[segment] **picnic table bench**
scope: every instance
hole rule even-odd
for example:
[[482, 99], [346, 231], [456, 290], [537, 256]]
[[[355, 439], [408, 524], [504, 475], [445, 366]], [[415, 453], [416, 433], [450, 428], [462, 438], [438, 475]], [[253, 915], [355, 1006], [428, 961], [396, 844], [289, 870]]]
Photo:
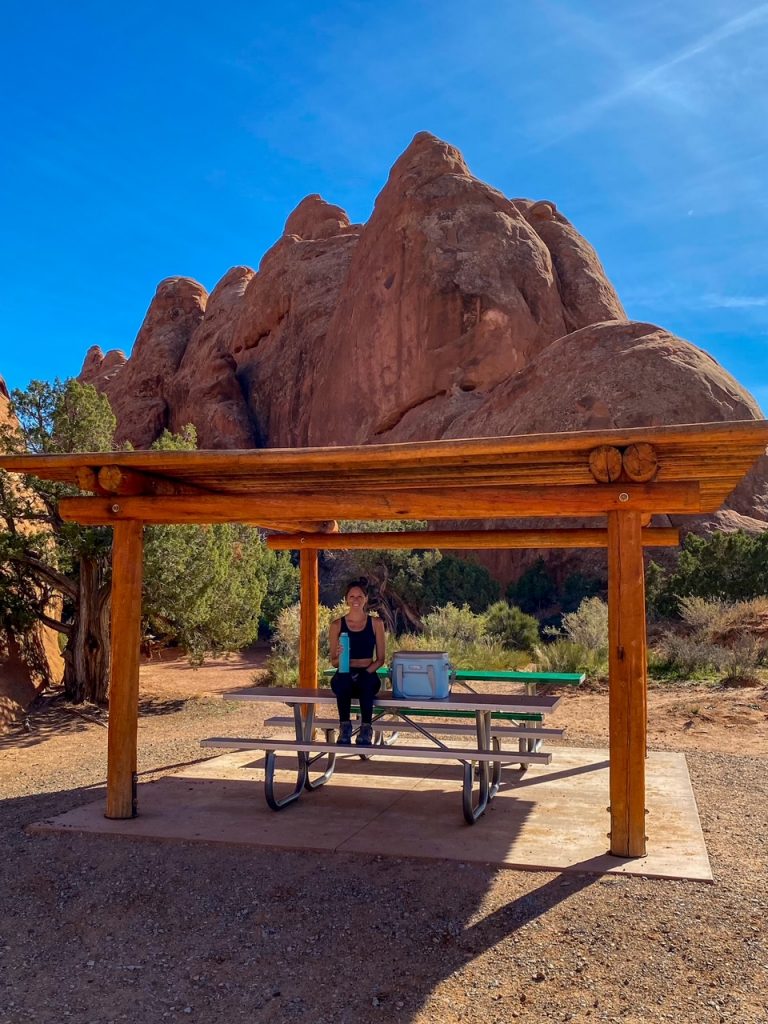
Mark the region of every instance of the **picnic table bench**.
[[[432, 746], [397, 746], [386, 744], [352, 747], [334, 742], [337, 720], [315, 720], [316, 707], [336, 706], [336, 698], [330, 689], [260, 687], [225, 693], [226, 700], [285, 703], [292, 708], [295, 739], [232, 737], [212, 737], [201, 741], [202, 746], [244, 750], [255, 749], [265, 751], [265, 797], [269, 806], [277, 812], [295, 801], [306, 790], [316, 790], [332, 777], [338, 756], [376, 757], [381, 755], [434, 760], [457, 760], [463, 765], [462, 807], [465, 819], [471, 825], [480, 817], [499, 789], [504, 764], [550, 764], [551, 754], [538, 751], [506, 752], [501, 749], [501, 738], [509, 728], [492, 721], [492, 715], [534, 715], [540, 718], [553, 712], [561, 701], [559, 697], [510, 694], [452, 694], [444, 700], [403, 700], [394, 698], [390, 692], [379, 693], [374, 702], [375, 722], [381, 726], [382, 719], [392, 716], [396, 719], [396, 729], [419, 732]], [[296, 784], [286, 796], [278, 797], [275, 786], [276, 756], [283, 752], [295, 753], [297, 758]], [[432, 731], [423, 724], [413, 721], [414, 716], [449, 717], [457, 713], [470, 714], [475, 718], [475, 727], [432, 725]], [[450, 747], [434, 734], [447, 729], [449, 735], [474, 734], [475, 746]], [[309, 770], [324, 758], [326, 762], [319, 777], [312, 777]], [[325, 742], [314, 739], [314, 731], [321, 728], [325, 731]], [[267, 724], [289, 724], [291, 719], [269, 720]], [[478, 778], [478, 796], [474, 795], [475, 765]], [[529, 731], [524, 727], [515, 727], [514, 736]], [[553, 734], [560, 730], [547, 730]]]

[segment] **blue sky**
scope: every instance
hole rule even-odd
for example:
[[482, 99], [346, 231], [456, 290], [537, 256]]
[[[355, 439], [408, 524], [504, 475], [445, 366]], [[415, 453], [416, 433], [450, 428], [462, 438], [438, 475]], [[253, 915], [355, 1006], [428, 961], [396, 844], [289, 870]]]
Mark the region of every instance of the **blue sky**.
[[300, 198], [313, 191], [345, 207], [353, 220], [365, 220], [395, 158], [418, 130], [429, 130], [461, 148], [472, 171], [509, 195], [551, 199], [595, 246], [631, 317], [660, 324], [708, 350], [768, 407], [768, 4], [729, 0], [657, 2], [570, 0], [375, 2], [186, 3], [4, 2], [0, 52], [0, 87], [4, 98], [0, 155], [0, 303], [0, 372], [12, 388], [37, 377], [76, 375], [89, 345], [129, 350], [158, 281], [173, 274], [190, 275], [210, 289], [232, 264], [256, 266]]

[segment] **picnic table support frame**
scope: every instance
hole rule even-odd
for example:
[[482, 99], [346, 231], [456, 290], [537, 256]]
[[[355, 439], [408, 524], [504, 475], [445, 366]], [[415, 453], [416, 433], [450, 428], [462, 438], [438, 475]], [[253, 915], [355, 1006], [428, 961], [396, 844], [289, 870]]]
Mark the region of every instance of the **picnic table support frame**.
[[115, 523], [112, 554], [111, 643], [109, 698], [107, 792], [105, 817], [116, 819], [134, 818], [137, 814], [136, 786], [140, 634], [143, 556], [143, 525], [139, 520]]
[[609, 696], [610, 766], [610, 854], [623, 857], [639, 857], [646, 855], [646, 791], [645, 768], [647, 728], [647, 651], [643, 555], [641, 535], [641, 516], [637, 511], [608, 513]]

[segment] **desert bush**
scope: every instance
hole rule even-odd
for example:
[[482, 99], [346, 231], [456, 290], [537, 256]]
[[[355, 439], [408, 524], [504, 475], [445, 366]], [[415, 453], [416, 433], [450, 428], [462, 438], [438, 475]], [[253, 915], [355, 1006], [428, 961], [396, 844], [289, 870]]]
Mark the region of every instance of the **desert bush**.
[[666, 630], [657, 643], [650, 663], [655, 674], [686, 678], [704, 678], [719, 677], [731, 685], [757, 680], [761, 669], [768, 664], [768, 598], [761, 597], [746, 601], [733, 602], [691, 596], [680, 599], [679, 608], [685, 631]]
[[649, 670], [655, 678], [688, 679], [693, 680], [710, 679], [716, 677], [722, 664], [723, 649], [705, 639], [675, 633], [670, 631], [662, 636], [649, 656]]
[[539, 631], [538, 622], [535, 617], [527, 614], [515, 605], [511, 605], [504, 601], [498, 601], [490, 606], [485, 614], [485, 631], [490, 638], [498, 641], [507, 647], [519, 650], [531, 650], [539, 640]]
[[576, 611], [563, 615], [561, 628], [545, 627], [544, 634], [551, 638], [550, 642], [534, 647], [534, 657], [541, 671], [572, 673], [583, 672], [593, 678], [604, 675], [607, 669], [608, 649], [608, 609], [606, 603], [596, 597], [584, 599]]
[[718, 643], [723, 643], [728, 646], [738, 642], [744, 634], [754, 634], [768, 636], [768, 597], [760, 597], [749, 600], [732, 602], [716, 599], [707, 599], [696, 597], [682, 598], [679, 604], [679, 612], [682, 619], [695, 635], [708, 638]]
[[758, 685], [762, 682], [760, 673], [768, 664], [768, 646], [766, 642], [754, 637], [745, 636], [739, 639], [732, 647], [724, 649], [720, 669], [724, 674], [720, 681], [723, 686], [739, 686]]
[[451, 663], [455, 668], [482, 671], [514, 671], [523, 668], [529, 661], [529, 653], [509, 649], [498, 641], [486, 636], [473, 640], [463, 640], [456, 637], [441, 637], [439, 644], [433, 636], [407, 634], [398, 638], [393, 645], [393, 650], [406, 650], [411, 651], [422, 650], [433, 651], [437, 650], [447, 652]]
[[425, 649], [447, 650], [450, 643], [473, 644], [478, 642], [486, 636], [485, 617], [472, 611], [467, 604], [459, 607], [449, 603], [442, 607], [436, 608], [423, 617], [423, 638], [433, 645]]
[[585, 673], [591, 678], [598, 678], [605, 673], [605, 659], [600, 652], [561, 637], [545, 644], [535, 645], [533, 652], [538, 671], [562, 673]]
[[736, 532], [716, 532], [704, 537], [688, 533], [675, 569], [669, 572], [651, 561], [646, 574], [647, 597], [649, 610], [660, 617], [677, 615], [680, 598], [697, 597], [727, 601], [745, 601], [768, 595], [768, 531], [757, 533]]
[[608, 604], [596, 596], [582, 601], [578, 609], [563, 616], [562, 623], [562, 632], [568, 640], [587, 649], [597, 652], [603, 660], [607, 655], [608, 647]]
[[[277, 617], [272, 640], [272, 650], [267, 660], [268, 680], [269, 685], [295, 686], [298, 682], [300, 624], [300, 603], [281, 609]], [[318, 611], [319, 628], [318, 661], [318, 674], [321, 675], [330, 666], [329, 633], [330, 622], [346, 612], [346, 604], [340, 604], [332, 608], [320, 604]]]
[[540, 612], [556, 603], [557, 597], [557, 586], [543, 558], [539, 558], [534, 564], [522, 574], [516, 582], [510, 584], [507, 589], [506, 596], [508, 601], [517, 605], [524, 611], [530, 613]]

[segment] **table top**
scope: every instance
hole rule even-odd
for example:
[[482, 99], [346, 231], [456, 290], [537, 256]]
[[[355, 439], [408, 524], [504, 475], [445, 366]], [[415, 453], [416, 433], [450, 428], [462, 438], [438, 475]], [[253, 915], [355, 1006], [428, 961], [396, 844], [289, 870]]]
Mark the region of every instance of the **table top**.
[[[563, 673], [502, 670], [473, 670], [457, 669], [454, 674], [457, 681], [500, 682], [510, 682], [515, 681], [548, 685], [556, 684], [577, 686], [584, 682], [586, 677], [584, 673]], [[387, 677], [391, 674], [388, 666], [383, 666], [377, 670], [377, 674], [383, 677]], [[329, 678], [337, 671], [333, 668], [325, 670], [323, 674]]]
[[[461, 694], [451, 693], [448, 698], [439, 700], [395, 699], [388, 690], [374, 697], [374, 707], [429, 709], [439, 716], [441, 710], [491, 711], [527, 713], [532, 711], [542, 714], [551, 713], [559, 705], [561, 698], [550, 696], [531, 696], [519, 694]], [[228, 700], [263, 702], [278, 702], [288, 704], [336, 704], [335, 694], [328, 688], [317, 689], [282, 687], [257, 687], [227, 692], [223, 696]]]

